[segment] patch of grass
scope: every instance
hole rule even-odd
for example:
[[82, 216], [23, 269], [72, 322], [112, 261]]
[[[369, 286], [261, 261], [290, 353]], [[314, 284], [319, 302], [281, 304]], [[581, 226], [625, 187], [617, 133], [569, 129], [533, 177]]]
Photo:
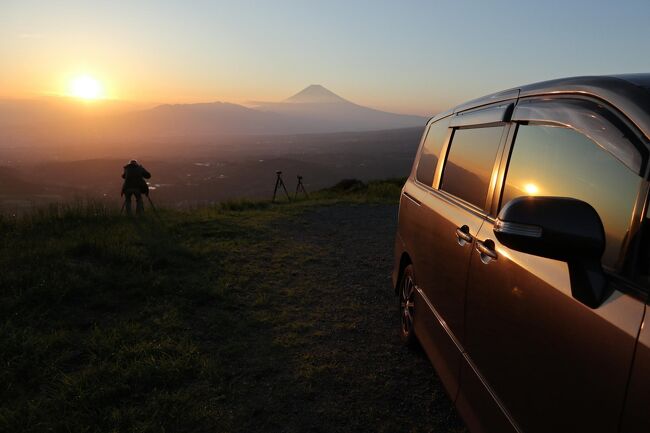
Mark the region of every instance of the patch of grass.
[[[424, 386], [434, 386], [428, 362], [399, 348], [396, 334], [389, 344], [384, 327], [392, 320], [384, 305], [394, 305], [390, 290], [351, 279], [346, 272], [368, 269], [363, 281], [374, 278], [384, 281], [387, 270], [375, 271], [364, 263], [384, 263], [373, 258], [359, 262], [346, 257], [341, 241], [361, 245], [347, 234], [375, 239], [376, 235], [357, 233], [353, 226], [334, 226], [331, 233], [314, 232], [314, 224], [332, 224], [327, 215], [315, 223], [303, 217], [320, 209], [338, 209], [335, 205], [358, 213], [367, 204], [396, 203], [402, 181], [371, 182], [353, 190], [316, 192], [311, 199], [271, 206], [268, 202], [234, 201], [189, 211], [160, 210], [141, 219], [127, 219], [115, 209], [98, 202], [55, 205], [18, 218], [0, 218], [0, 318], [0, 431], [148, 432], [349, 431], [430, 431], [433, 425], [461, 431], [445, 398], [432, 419], [429, 396], [421, 395]], [[401, 408], [404, 377], [410, 377], [415, 395], [413, 407]]]
[[354, 202], [378, 202], [385, 203], [398, 202], [401, 190], [406, 180], [405, 178], [397, 178], [379, 181], [372, 181], [365, 183], [357, 179], [346, 179], [341, 181], [332, 187], [318, 192], [315, 197], [322, 199], [336, 199]]
[[258, 210], [262, 210], [267, 209], [271, 206], [271, 203], [267, 201], [258, 201], [246, 199], [234, 199], [221, 202], [217, 205], [217, 209], [228, 211]]

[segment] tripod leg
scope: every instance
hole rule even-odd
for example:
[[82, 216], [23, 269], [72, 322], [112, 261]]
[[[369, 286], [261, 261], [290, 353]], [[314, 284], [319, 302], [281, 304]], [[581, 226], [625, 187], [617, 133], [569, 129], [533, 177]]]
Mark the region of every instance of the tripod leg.
[[291, 199], [286, 187], [282, 179], [280, 179], [281, 184], [287, 197], [290, 202], [291, 200]]
[[157, 216], [157, 210], [153, 203], [148, 194], [146, 194], [146, 196], [152, 208], [152, 209]]
[[275, 202], [276, 197], [279, 184], [280, 180], [279, 175], [278, 178], [276, 180], [272, 201], [273, 202]]

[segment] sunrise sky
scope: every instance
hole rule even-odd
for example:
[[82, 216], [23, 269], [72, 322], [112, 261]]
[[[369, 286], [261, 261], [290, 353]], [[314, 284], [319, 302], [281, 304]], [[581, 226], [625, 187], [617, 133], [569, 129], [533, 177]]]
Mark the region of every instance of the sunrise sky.
[[79, 95], [93, 91], [100, 97], [141, 102], [171, 102], [280, 100], [316, 82], [357, 103], [396, 112], [428, 115], [470, 98], [517, 85], [561, 76], [650, 71], [650, 33], [648, 29], [650, 1], [551, 1], [539, 2], [509, 1], [311, 1], [303, 0], [233, 1], [56, 1], [0, 0], [0, 98], [21, 98], [48, 95]]

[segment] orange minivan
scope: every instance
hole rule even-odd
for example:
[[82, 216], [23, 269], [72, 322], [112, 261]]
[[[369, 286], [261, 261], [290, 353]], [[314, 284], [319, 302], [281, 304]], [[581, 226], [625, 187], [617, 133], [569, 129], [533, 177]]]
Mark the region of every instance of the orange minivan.
[[419, 341], [471, 432], [609, 432], [650, 432], [650, 330], [644, 323], [650, 286], [650, 212], [648, 208], [650, 136], [650, 73], [628, 75], [568, 78], [524, 86], [476, 99], [439, 115], [428, 122], [410, 174], [401, 193], [393, 281], [399, 300], [402, 339], [409, 344]]

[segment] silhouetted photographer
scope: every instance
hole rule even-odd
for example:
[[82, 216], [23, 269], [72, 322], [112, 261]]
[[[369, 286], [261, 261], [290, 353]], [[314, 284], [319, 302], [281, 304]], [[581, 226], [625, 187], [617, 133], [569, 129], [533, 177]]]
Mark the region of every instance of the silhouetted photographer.
[[125, 199], [124, 205], [127, 215], [131, 215], [131, 202], [132, 196], [135, 196], [136, 204], [136, 214], [142, 214], [144, 210], [142, 195], [148, 196], [149, 189], [145, 179], [149, 179], [151, 175], [146, 169], [135, 160], [131, 160], [128, 164], [124, 166], [124, 171], [122, 175], [124, 181], [122, 189], [122, 194]]

